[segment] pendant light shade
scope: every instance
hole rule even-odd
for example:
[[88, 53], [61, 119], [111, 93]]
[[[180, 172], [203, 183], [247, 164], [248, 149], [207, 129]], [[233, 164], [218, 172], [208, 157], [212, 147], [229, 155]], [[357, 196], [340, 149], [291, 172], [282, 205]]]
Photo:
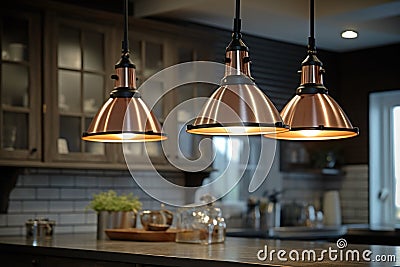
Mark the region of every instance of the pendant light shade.
[[302, 62], [301, 75], [301, 82], [296, 91], [296, 95], [288, 102], [281, 112], [281, 116], [285, 124], [289, 125], [290, 131], [273, 134], [267, 134], [266, 137], [289, 140], [323, 140], [347, 138], [359, 135], [359, 129], [353, 126], [343, 110], [339, 105], [332, 97], [328, 95], [328, 91], [323, 82], [323, 75], [325, 71], [322, 67], [322, 62], [317, 58], [316, 53], [314, 34], [314, 1], [310, 0], [310, 34], [307, 55], [306, 59]]
[[128, 0], [125, 0], [125, 24], [124, 39], [122, 43], [122, 53], [120, 61], [115, 66], [116, 73], [111, 77], [114, 79], [114, 89], [110, 95], [110, 99], [102, 106], [93, 119], [86, 132], [83, 133], [82, 139], [87, 141], [104, 142], [136, 142], [159, 141], [167, 139], [166, 135], [161, 132], [161, 126], [152, 112], [146, 105], [136, 87], [136, 79], [135, 66], [129, 58], [128, 39], [127, 35], [128, 33], [127, 10]]
[[242, 40], [240, 17], [240, 1], [236, 0], [236, 17], [234, 20], [234, 28], [232, 36], [232, 40], [226, 49], [225, 66], [225, 75], [221, 82], [220, 87], [213, 93], [204, 106], [192, 125], [187, 125], [187, 132], [196, 134], [211, 135], [251, 135], [273, 133], [289, 130], [283, 123], [278, 111], [266, 95], [258, 88], [250, 74], [250, 65], [249, 50]]
[[124, 98], [117, 98], [111, 98], [106, 102], [93, 119], [88, 129], [84, 134], [82, 139], [87, 141], [106, 142], [120, 142], [127, 141], [132, 142], [155, 141], [159, 141], [167, 138], [161, 134], [160, 125], [155, 117], [140, 97]]

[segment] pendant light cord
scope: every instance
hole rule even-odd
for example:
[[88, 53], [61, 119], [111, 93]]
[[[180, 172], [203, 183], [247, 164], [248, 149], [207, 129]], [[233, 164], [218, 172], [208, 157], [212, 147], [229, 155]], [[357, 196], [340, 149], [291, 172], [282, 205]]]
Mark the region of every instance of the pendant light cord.
[[122, 42], [122, 53], [124, 54], [128, 54], [129, 52], [128, 34], [128, 0], [125, 0], [124, 3], [124, 38]]
[[314, 30], [315, 32], [314, 25], [314, 9], [315, 11], [314, 4], [314, 0], [310, 0], [310, 35], [308, 39], [309, 39], [308, 49], [311, 51], [315, 51], [316, 50], [315, 43], [315, 39], [314, 34], [315, 36]]
[[240, 11], [240, 0], [236, 0], [236, 6], [234, 22], [234, 26], [233, 30], [234, 34], [239, 35], [240, 35], [241, 30], [241, 26]]

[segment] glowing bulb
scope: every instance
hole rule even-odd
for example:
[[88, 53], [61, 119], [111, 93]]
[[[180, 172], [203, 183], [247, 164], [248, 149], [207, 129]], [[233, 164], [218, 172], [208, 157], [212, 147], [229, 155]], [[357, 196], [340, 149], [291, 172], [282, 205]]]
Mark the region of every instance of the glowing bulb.
[[244, 127], [229, 127], [228, 130], [229, 133], [236, 135], [245, 134], [246, 132], [246, 128]]
[[320, 131], [321, 130], [303, 130], [299, 131], [303, 136], [310, 137], [314, 137], [319, 135]]
[[358, 37], [358, 33], [356, 31], [352, 30], [346, 30], [341, 33], [341, 37], [345, 39], [353, 39]]
[[121, 137], [124, 141], [124, 139], [130, 140], [128, 139], [134, 139], [137, 134], [131, 133], [123, 133], [122, 132]]

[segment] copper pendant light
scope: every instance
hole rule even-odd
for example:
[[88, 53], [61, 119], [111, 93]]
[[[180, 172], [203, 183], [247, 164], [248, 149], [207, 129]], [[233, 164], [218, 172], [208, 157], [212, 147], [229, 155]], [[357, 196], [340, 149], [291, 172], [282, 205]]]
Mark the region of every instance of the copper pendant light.
[[121, 58], [115, 66], [116, 74], [112, 75], [112, 79], [114, 79], [114, 89], [110, 95], [110, 99], [102, 106], [93, 119], [86, 132], [83, 133], [82, 139], [87, 141], [104, 142], [137, 142], [160, 141], [168, 138], [162, 133], [160, 124], [141, 98], [141, 96], [136, 87], [136, 79], [135, 66], [129, 58], [128, 39], [128, 0], [124, 1], [124, 11], [125, 15], [124, 19], [124, 39], [122, 43], [122, 53]]
[[323, 73], [325, 72], [322, 66], [322, 62], [317, 58], [314, 35], [314, 0], [310, 0], [310, 34], [307, 55], [306, 59], [302, 62], [301, 77], [301, 82], [296, 91], [296, 95], [288, 102], [281, 112], [284, 123], [290, 126], [290, 131], [286, 132], [266, 135], [265, 136], [279, 139], [292, 140], [323, 140], [347, 138], [359, 135], [359, 129], [353, 126], [343, 110], [333, 98], [328, 95], [328, 91], [323, 82]]
[[258, 88], [250, 74], [250, 65], [249, 50], [242, 40], [240, 13], [240, 0], [236, 0], [236, 16], [234, 20], [234, 27], [232, 35], [232, 40], [226, 49], [225, 66], [226, 64], [225, 76], [222, 80], [220, 86], [212, 95], [204, 106], [192, 125], [187, 125], [187, 132], [195, 134], [210, 135], [253, 135], [288, 131], [288, 127], [284, 125], [278, 111], [266, 95]]

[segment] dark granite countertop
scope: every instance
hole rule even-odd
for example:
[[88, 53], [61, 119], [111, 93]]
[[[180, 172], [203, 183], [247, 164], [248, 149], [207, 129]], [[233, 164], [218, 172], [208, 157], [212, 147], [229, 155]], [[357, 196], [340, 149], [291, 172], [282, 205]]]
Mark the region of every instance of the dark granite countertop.
[[[353, 251], [357, 250], [360, 256], [360, 261], [354, 261], [349, 255], [347, 261], [331, 260], [327, 251], [321, 258], [322, 250], [338, 250], [337, 244], [328, 242], [277, 240], [253, 238], [242, 238], [228, 237], [224, 243], [208, 245], [187, 244], [171, 242], [150, 242], [116, 241], [109, 240], [101, 241], [96, 240], [95, 234], [71, 234], [67, 235], [55, 235], [50, 241], [42, 242], [34, 246], [32, 242], [23, 237], [0, 237], [0, 253], [8, 253], [64, 257], [94, 260], [102, 260], [127, 263], [149, 264], [167, 266], [250, 266], [258, 265], [281, 266], [319, 266], [323, 264], [331, 266], [389, 266], [400, 265], [400, 247], [392, 246], [380, 246], [356, 245], [350, 244], [342, 249], [344, 260], [347, 251]], [[396, 258], [396, 262], [378, 263], [372, 261], [376, 255], [392, 255]], [[259, 251], [264, 249], [267, 245], [268, 257], [273, 249], [275, 251], [271, 259], [259, 260], [257, 256]], [[307, 261], [307, 251], [313, 250], [316, 254], [316, 261]], [[362, 252], [370, 250], [371, 262], [367, 262], [362, 259]], [[287, 258], [287, 261], [280, 260], [277, 254], [279, 250], [286, 251], [285, 255], [281, 253], [281, 258]], [[290, 261], [289, 252], [294, 257], [299, 253], [299, 261]], [[341, 253], [332, 251], [332, 255], [339, 257]], [[304, 252], [306, 261], [301, 259]], [[266, 256], [261, 252], [260, 257]], [[322, 262], [317, 260], [323, 258]], [[290, 252], [294, 250], [298, 252]]]
[[336, 236], [334, 234], [328, 235], [323, 231], [314, 233], [313, 235], [301, 236], [288, 234], [287, 236], [282, 237], [277, 237], [270, 235], [268, 230], [260, 230], [245, 228], [228, 228], [227, 235], [233, 237], [263, 238], [291, 240], [315, 240], [335, 242], [339, 238], [345, 238], [350, 243], [355, 244], [378, 245], [385, 245], [400, 246], [400, 229], [390, 230], [381, 229], [379, 230], [373, 229], [366, 224], [351, 224], [342, 226], [347, 230], [342, 233], [338, 232]]

